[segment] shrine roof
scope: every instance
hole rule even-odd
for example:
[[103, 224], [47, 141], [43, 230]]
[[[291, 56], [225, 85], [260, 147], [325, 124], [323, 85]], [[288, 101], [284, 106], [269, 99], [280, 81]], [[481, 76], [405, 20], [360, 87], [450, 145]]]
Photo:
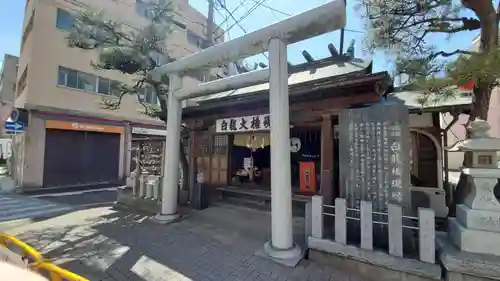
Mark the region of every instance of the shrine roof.
[[[311, 63], [305, 63], [300, 65], [292, 66], [290, 70], [289, 85], [291, 87], [316, 81], [320, 82], [327, 79], [351, 73], [360, 72], [367, 74], [371, 72], [371, 66], [372, 62], [354, 58], [344, 58], [340, 61], [329, 58]], [[251, 94], [265, 92], [269, 90], [269, 83], [264, 83], [258, 85], [227, 91], [189, 100], [188, 104], [193, 104], [194, 107], [207, 102], [213, 102], [228, 99]]]
[[403, 102], [408, 107], [410, 111], [418, 112], [419, 111], [436, 111], [441, 112], [456, 108], [462, 108], [460, 109], [469, 108], [472, 104], [472, 95], [470, 90], [461, 89], [457, 87], [455, 90], [457, 94], [445, 98], [430, 94], [427, 98], [427, 102], [423, 104], [421, 102], [424, 97], [424, 91], [407, 91], [395, 92], [388, 94], [386, 98], [387, 102]]

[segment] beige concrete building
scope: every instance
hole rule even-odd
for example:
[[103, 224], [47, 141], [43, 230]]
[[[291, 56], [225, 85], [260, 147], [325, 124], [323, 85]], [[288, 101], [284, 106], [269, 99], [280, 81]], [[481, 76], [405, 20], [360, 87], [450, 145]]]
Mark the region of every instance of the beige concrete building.
[[[113, 98], [113, 82], [134, 82], [134, 78], [115, 71], [103, 71], [94, 69], [90, 64], [98, 58], [96, 51], [88, 51], [67, 47], [66, 37], [73, 23], [75, 14], [84, 9], [103, 10], [106, 18], [122, 23], [125, 30], [138, 33], [148, 22], [149, 0], [27, 0], [25, 14], [17, 80], [15, 106], [29, 111], [25, 133], [16, 137], [16, 156], [18, 160], [13, 173], [18, 185], [25, 188], [54, 187], [86, 185], [122, 180], [130, 170], [130, 141], [137, 135], [166, 135], [165, 126], [161, 121], [150, 118], [141, 113], [141, 107], [136, 95], [123, 98], [120, 109], [112, 111], [102, 108], [102, 98]], [[175, 8], [175, 26], [166, 43], [168, 49], [173, 57], [181, 57], [195, 52], [206, 46], [206, 18], [188, 4], [188, 0], [173, 0]], [[184, 86], [206, 80], [201, 73], [191, 73], [184, 78]], [[141, 97], [145, 103], [156, 104], [157, 100], [150, 90], [145, 90]], [[222, 30], [217, 30], [215, 38], [222, 39]], [[153, 54], [152, 58], [160, 62], [162, 58]]]
[[18, 62], [19, 58], [12, 55], [6, 54], [3, 59], [3, 63], [2, 67], [0, 71], [0, 102], [7, 103], [13, 103], [14, 101], [16, 89], [16, 80], [18, 68]]

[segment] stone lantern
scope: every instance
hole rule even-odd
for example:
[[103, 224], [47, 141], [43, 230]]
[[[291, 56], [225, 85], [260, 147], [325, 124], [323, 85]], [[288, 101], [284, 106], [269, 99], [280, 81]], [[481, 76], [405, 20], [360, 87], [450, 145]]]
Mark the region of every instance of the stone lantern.
[[500, 176], [500, 170], [497, 166], [497, 151], [500, 151], [500, 138], [494, 138], [489, 136], [488, 132], [490, 127], [486, 121], [475, 119], [467, 128], [468, 138], [458, 142], [446, 150], [451, 151], [460, 151], [465, 153], [465, 164], [461, 172], [467, 177], [468, 188], [468, 193], [463, 204], [457, 205], [456, 214], [456, 218], [450, 218], [448, 224], [448, 232], [452, 242], [462, 251], [483, 254], [487, 254], [500, 256], [500, 203], [494, 195], [494, 189]]

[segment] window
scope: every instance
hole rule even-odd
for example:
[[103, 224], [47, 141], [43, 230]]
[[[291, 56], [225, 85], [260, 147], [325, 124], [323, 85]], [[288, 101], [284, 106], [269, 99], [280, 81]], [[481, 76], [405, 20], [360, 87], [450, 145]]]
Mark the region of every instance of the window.
[[186, 72], [186, 75], [190, 77], [198, 80], [202, 82], [205, 82], [205, 75], [203, 70], [190, 70]]
[[77, 88], [78, 72], [64, 67], [59, 67], [58, 80], [58, 85], [66, 86], [72, 88]]
[[79, 74], [78, 72], [78, 79], [77, 88], [87, 91], [91, 92], [95, 92], [96, 90], [96, 76], [93, 75], [80, 72]]
[[174, 26], [175, 25], [181, 29], [184, 29], [182, 30], [186, 29], [186, 25], [185, 24], [180, 22], [176, 20], [172, 21], [174, 22]]
[[152, 87], [147, 87], [140, 89], [139, 96], [140, 100], [146, 103], [152, 104], [155, 105], [159, 104], [158, 101], [158, 99], [154, 90]]
[[117, 96], [117, 97], [120, 96], [121, 92], [120, 91], [120, 87], [121, 83], [117, 81], [112, 81], [111, 79], [110, 84], [110, 95]]
[[28, 66], [25, 68], [17, 83], [17, 96], [22, 93], [26, 86], [27, 78], [27, 74]]
[[110, 94], [110, 80], [105, 78], [99, 77], [98, 78], [98, 87], [97, 91], [98, 93], [107, 95]]
[[229, 67], [227, 64], [222, 66], [223, 74], [225, 76], [229, 76]]
[[75, 21], [75, 18], [69, 13], [68, 12], [58, 8], [57, 11], [56, 27], [60, 29], [68, 31], [72, 29]]
[[34, 10], [29, 20], [28, 24], [27, 24], [22, 37], [21, 46], [21, 51], [23, 50], [25, 42], [26, 42], [29, 35], [33, 28], [34, 22], [35, 12]]
[[208, 47], [208, 44], [207, 40], [198, 35], [189, 29], [187, 29], [187, 41], [191, 44], [192, 44], [201, 49]]
[[85, 91], [90, 92], [106, 95], [110, 95], [119, 96], [119, 88], [120, 82], [97, 76], [78, 71], [64, 67], [60, 66], [58, 74], [58, 85], [76, 89], [80, 89]]

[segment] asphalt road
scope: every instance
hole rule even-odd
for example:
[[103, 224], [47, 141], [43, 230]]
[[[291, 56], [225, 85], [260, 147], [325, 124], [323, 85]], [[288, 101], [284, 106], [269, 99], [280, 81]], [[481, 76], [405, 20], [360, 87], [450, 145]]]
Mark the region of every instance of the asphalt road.
[[27, 224], [41, 220], [79, 210], [92, 208], [109, 206], [116, 201], [116, 188], [105, 187], [100, 189], [66, 192], [61, 192], [57, 193], [53, 191], [48, 194], [26, 195], [28, 194], [0, 194], [0, 231], [14, 227], [12, 226]]

